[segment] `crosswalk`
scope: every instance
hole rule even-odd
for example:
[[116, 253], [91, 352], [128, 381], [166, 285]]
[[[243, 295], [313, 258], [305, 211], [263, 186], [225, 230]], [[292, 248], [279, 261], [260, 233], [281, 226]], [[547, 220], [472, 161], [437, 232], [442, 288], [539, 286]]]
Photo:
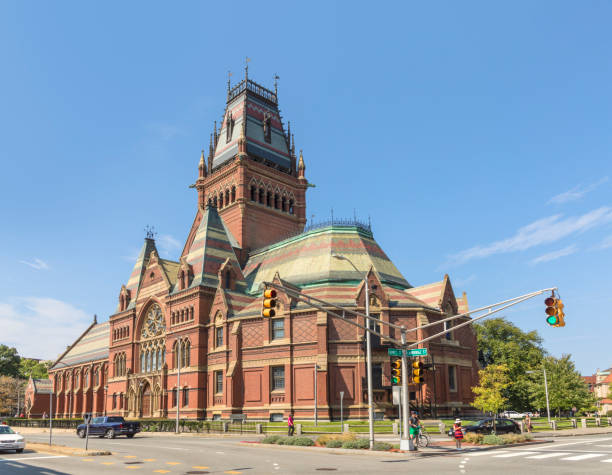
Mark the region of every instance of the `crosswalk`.
[[598, 461], [604, 463], [612, 463], [612, 452], [589, 452], [583, 453], [579, 452], [555, 451], [541, 451], [531, 450], [527, 451], [515, 450], [495, 450], [493, 451], [477, 451], [469, 452], [469, 457], [476, 456], [489, 456], [492, 458], [506, 459], [521, 458], [536, 460], [557, 460], [571, 462], [584, 461], [589, 460]]

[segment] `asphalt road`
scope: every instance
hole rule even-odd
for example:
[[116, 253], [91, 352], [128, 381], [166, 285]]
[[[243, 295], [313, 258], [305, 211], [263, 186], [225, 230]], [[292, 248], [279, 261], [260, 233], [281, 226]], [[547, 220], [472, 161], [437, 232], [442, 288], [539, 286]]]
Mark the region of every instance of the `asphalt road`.
[[[451, 451], [443, 455], [421, 457], [378, 455], [340, 455], [321, 452], [300, 451], [270, 447], [252, 447], [239, 445], [239, 440], [233, 439], [139, 435], [132, 439], [91, 439], [89, 448], [112, 450], [113, 456], [74, 457], [28, 452], [21, 454], [8, 453], [0, 454], [0, 471], [1, 475], [16, 474], [96, 474], [113, 475], [130, 469], [140, 473], [185, 474], [312, 474], [330, 472], [357, 474], [392, 473], [471, 474], [586, 474], [612, 474], [612, 437], [588, 436], [559, 438], [553, 443], [508, 449]], [[85, 442], [72, 435], [56, 435], [53, 440], [59, 444], [82, 447]], [[48, 441], [48, 434], [26, 434], [28, 440], [39, 442]]]

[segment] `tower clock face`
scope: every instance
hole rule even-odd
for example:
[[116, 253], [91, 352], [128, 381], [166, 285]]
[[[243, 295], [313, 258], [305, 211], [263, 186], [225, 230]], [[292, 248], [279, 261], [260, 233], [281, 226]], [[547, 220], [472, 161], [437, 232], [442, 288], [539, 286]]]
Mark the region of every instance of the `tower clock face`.
[[165, 325], [163, 315], [161, 310], [158, 305], [153, 305], [149, 310], [146, 315], [142, 330], [142, 338], [151, 338], [163, 334], [165, 331]]

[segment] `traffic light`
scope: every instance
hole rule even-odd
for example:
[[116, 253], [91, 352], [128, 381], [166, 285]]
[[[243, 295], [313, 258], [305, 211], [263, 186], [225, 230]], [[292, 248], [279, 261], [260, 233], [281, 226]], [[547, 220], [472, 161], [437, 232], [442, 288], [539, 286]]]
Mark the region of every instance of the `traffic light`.
[[412, 377], [413, 383], [415, 383], [419, 384], [423, 382], [423, 365], [421, 361], [417, 360], [415, 360], [412, 364]]
[[557, 327], [561, 327], [565, 326], [564, 316], [565, 318], [564, 309], [564, 305], [561, 299], [555, 298], [554, 293], [544, 301], [546, 306], [545, 312], [547, 316], [546, 319], [546, 323], [551, 326]]
[[268, 318], [274, 317], [276, 313], [274, 309], [276, 306], [276, 300], [277, 294], [276, 290], [272, 289], [265, 289], [263, 294], [262, 309], [262, 316]]
[[559, 321], [557, 325], [557, 326], [562, 327], [566, 326], [565, 325], [564, 316], [565, 318], [564, 309], [564, 305], [561, 299], [557, 299], [556, 304], [557, 316]]
[[392, 360], [391, 365], [391, 375], [392, 385], [399, 385], [401, 384], [401, 380], [402, 362], [401, 358], [397, 358]]

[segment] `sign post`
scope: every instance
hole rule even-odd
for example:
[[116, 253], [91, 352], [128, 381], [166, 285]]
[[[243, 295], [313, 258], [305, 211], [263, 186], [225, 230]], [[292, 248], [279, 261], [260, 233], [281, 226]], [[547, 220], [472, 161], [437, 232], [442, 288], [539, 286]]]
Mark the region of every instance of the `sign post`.
[[84, 413], [84, 420], [86, 424], [86, 442], [85, 449], [88, 450], [88, 443], [89, 429], [91, 421], [91, 415], [90, 413], [86, 413], [85, 415]]

